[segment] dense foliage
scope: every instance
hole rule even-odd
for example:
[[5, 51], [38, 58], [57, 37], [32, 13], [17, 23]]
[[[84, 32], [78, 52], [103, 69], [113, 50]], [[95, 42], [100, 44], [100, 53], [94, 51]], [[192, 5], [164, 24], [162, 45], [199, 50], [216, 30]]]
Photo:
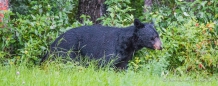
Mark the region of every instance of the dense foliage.
[[[108, 6], [107, 13], [98, 20], [102, 20], [101, 25], [124, 27], [131, 25], [135, 17], [146, 22], [154, 22], [157, 30], [160, 34], [163, 44], [164, 49], [161, 51], [154, 51], [147, 49], [143, 49], [135, 54], [135, 59], [130, 63], [131, 67], [137, 70], [141, 68], [148, 68], [153, 73], [162, 74], [160, 73], [170, 71], [177, 74], [191, 73], [193, 72], [199, 74], [201, 73], [206, 74], [213, 74], [218, 72], [218, 7], [218, 0], [213, 0], [203, 1], [197, 0], [193, 2], [188, 2], [181, 0], [168, 1], [162, 0], [153, 3], [152, 9], [147, 12], [143, 13], [143, 6], [139, 6], [131, 0], [106, 0], [105, 3]], [[14, 0], [10, 2], [11, 7], [11, 11], [4, 12], [5, 14], [4, 22], [0, 23], [1, 28], [0, 31], [0, 61], [3, 65], [14, 64], [18, 64], [22, 62], [28, 63], [28, 65], [38, 64], [39, 60], [44, 54], [51, 42], [60, 35], [60, 34], [73, 27], [78, 27], [84, 25], [93, 25], [89, 20], [89, 16], [84, 15], [80, 16], [87, 22], [80, 23], [74, 19], [78, 5], [77, 0], [46, 0], [42, 1], [32, 0], [24, 1]], [[136, 0], [139, 2], [143, 2], [145, 0]]]

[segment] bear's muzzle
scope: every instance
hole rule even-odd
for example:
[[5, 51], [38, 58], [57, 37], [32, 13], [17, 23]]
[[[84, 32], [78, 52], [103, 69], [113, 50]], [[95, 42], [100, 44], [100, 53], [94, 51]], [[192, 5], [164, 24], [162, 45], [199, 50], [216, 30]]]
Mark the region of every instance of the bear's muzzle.
[[155, 38], [155, 42], [153, 46], [155, 50], [162, 50], [162, 43], [159, 38]]

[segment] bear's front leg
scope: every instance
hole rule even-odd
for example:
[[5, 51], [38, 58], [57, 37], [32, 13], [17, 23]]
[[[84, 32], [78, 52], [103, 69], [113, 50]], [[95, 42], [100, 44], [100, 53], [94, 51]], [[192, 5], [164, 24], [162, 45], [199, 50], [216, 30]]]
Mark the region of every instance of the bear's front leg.
[[122, 69], [127, 69], [128, 68], [127, 64], [128, 66], [128, 61], [122, 61], [120, 62], [115, 65], [117, 67], [115, 68]]

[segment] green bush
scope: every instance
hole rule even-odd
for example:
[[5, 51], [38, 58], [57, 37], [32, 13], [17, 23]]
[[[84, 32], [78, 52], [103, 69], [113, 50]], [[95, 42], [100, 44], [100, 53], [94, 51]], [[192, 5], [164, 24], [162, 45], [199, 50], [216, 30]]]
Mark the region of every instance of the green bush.
[[75, 5], [77, 4], [78, 0], [45, 0], [41, 1], [35, 0], [11, 0], [10, 3], [11, 9], [15, 14], [16, 12], [23, 15], [36, 14], [49, 14], [47, 13], [51, 14], [56, 15], [60, 13], [60, 12], [65, 13], [69, 13], [76, 7]]
[[[36, 64], [40, 59], [39, 58], [43, 56], [47, 49], [49, 44], [61, 33], [65, 32], [67, 27], [72, 27], [70, 23], [69, 25], [69, 20], [68, 13], [73, 9], [75, 4], [74, 5], [73, 0], [58, 0], [53, 1], [49, 0], [40, 1], [32, 0], [24, 1], [14, 0], [10, 2], [13, 14], [4, 14], [7, 16], [11, 16], [13, 17], [4, 24], [8, 24], [4, 28], [0, 29], [1, 36], [1, 40], [0, 42], [1, 46], [0, 48], [1, 50], [0, 61], [5, 64], [19, 64], [20, 62], [24, 62], [28, 63], [28, 65]], [[77, 24], [77, 26], [81, 25], [82, 24]], [[8, 18], [10, 17], [6, 17], [4, 18]], [[26, 3], [21, 3], [24, 2]]]
[[123, 27], [128, 26], [133, 22], [134, 18], [134, 16], [130, 14], [127, 14], [130, 12], [134, 10], [135, 9], [133, 9], [128, 5], [130, 2], [130, 0], [124, 0], [126, 1], [120, 0], [111, 0], [113, 1], [108, 0], [108, 1], [106, 0], [105, 3], [107, 6], [108, 4], [107, 12], [108, 10], [108, 14], [105, 15], [98, 19], [101, 20], [102, 20], [102, 25], [112, 26]]
[[[135, 55], [138, 57], [145, 57], [140, 59], [141, 63], [148, 64], [156, 60], [159, 63], [163, 63], [162, 65], [154, 64], [153, 66], [161, 69], [170, 70], [173, 72], [177, 71], [181, 74], [188, 73], [191, 71], [196, 73], [203, 72], [206, 74], [212, 74], [218, 72], [217, 67], [218, 58], [217, 60], [218, 52], [218, 46], [217, 42], [218, 40], [217, 19], [217, 15], [215, 10], [210, 13], [206, 13], [212, 9], [217, 9], [216, 7], [218, 3], [214, 0], [209, 2], [205, 1], [201, 2], [196, 0], [194, 3], [182, 2], [174, 2], [175, 7], [165, 6], [161, 7], [153, 8], [154, 11], [148, 14], [144, 14], [145, 16], [141, 19], [151, 20], [151, 19], [155, 21], [156, 27], [159, 33], [163, 43], [164, 50], [160, 51], [153, 51], [145, 49], [142, 50]], [[205, 12], [205, 15], [199, 16], [202, 12]], [[164, 58], [167, 60], [160, 60]], [[196, 10], [195, 7], [199, 7]]]

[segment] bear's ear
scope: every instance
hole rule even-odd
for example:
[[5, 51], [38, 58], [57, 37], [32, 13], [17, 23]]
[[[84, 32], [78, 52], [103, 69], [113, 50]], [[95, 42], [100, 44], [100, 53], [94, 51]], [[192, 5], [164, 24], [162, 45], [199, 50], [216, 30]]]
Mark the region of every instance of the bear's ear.
[[140, 19], [135, 19], [134, 22], [134, 26], [138, 29], [145, 27], [143, 26], [145, 25], [138, 20]]

